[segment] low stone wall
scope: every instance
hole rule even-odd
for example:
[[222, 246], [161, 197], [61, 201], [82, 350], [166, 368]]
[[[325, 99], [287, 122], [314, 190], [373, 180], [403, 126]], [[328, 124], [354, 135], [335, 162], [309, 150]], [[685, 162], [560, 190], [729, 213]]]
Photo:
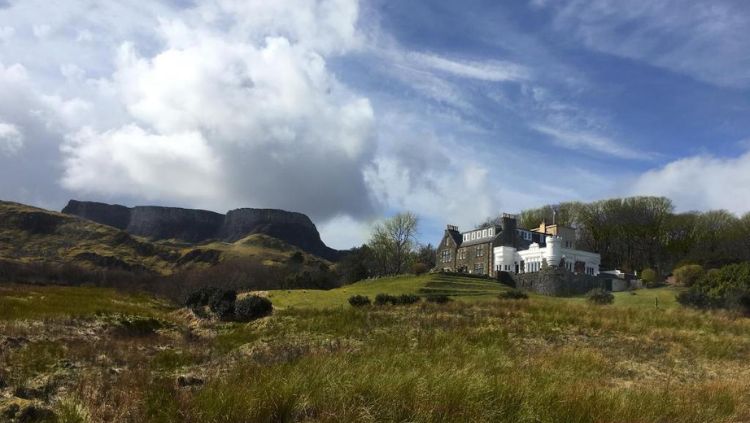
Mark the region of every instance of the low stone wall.
[[573, 273], [562, 268], [549, 267], [534, 273], [514, 274], [505, 272], [498, 277], [503, 283], [511, 284], [517, 288], [535, 292], [545, 295], [554, 296], [571, 296], [584, 294], [594, 288], [604, 287], [603, 281], [598, 277], [589, 275]]

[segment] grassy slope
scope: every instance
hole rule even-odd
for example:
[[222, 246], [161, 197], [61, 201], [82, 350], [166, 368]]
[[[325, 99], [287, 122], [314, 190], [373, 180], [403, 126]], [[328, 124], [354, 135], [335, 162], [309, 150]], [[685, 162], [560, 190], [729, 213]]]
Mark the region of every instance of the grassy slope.
[[[420, 276], [409, 275], [362, 281], [333, 290], [276, 290], [268, 291], [268, 297], [272, 299], [275, 306], [281, 308], [298, 307], [321, 308], [348, 306], [347, 299], [354, 295], [364, 295], [373, 299], [378, 293], [397, 294], [417, 294], [423, 296], [444, 294], [463, 301], [473, 301], [491, 299], [508, 288], [492, 280], [436, 274], [428, 274]], [[674, 308], [678, 306], [675, 298], [677, 291], [673, 288], [658, 288], [660, 289], [638, 290], [633, 294], [629, 292], [615, 293], [615, 306], [656, 308], [658, 298], [658, 308]], [[553, 298], [531, 294], [538, 301], [546, 301], [554, 303], [564, 302], [585, 304], [585, 297]]]
[[[205, 323], [190, 336], [179, 336], [195, 323], [177, 320], [178, 332], [159, 334], [156, 338], [110, 339], [100, 334], [93, 345], [63, 336], [54, 344], [37, 341], [0, 358], [0, 369], [23, 362], [23, 376], [31, 376], [61, 360], [73, 361], [75, 368], [89, 368], [64, 395], [66, 401], [53, 407], [72, 413], [70, 403], [88, 412], [97, 421], [352, 421], [663, 422], [750, 421], [750, 372], [746, 364], [750, 354], [750, 319], [738, 319], [723, 313], [704, 313], [675, 307], [666, 300], [675, 293], [673, 289], [641, 290], [635, 295], [617, 293], [616, 306], [591, 306], [576, 298], [560, 299], [533, 296], [528, 300], [497, 300], [495, 292], [504, 288], [474, 279], [425, 276], [370, 280], [334, 291], [270, 292], [277, 305], [286, 305], [269, 317], [250, 324]], [[46, 318], [44, 325], [0, 319], [0, 333], [32, 338], [59, 323], [70, 326], [69, 317], [88, 301], [87, 316], [97, 311], [163, 316], [169, 309], [159, 302], [92, 288], [16, 287], [0, 292], [0, 307], [15, 302], [14, 318]], [[427, 289], [453, 290], [453, 294], [487, 289], [482, 295], [456, 296], [459, 300], [446, 305], [422, 304], [414, 306], [352, 308], [345, 304], [349, 294], [404, 293]], [[174, 385], [175, 374], [195, 373], [208, 382], [198, 389], [180, 389]], [[664, 306], [657, 309], [652, 302], [656, 296]], [[107, 369], [115, 364], [119, 369], [117, 375]]]

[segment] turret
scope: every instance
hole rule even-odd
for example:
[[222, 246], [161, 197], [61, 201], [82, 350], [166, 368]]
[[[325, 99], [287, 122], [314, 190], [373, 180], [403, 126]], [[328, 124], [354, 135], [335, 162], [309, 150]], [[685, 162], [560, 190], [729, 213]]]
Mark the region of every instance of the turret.
[[558, 267], [562, 258], [562, 241], [561, 237], [548, 235], [545, 239], [546, 243], [546, 249], [544, 257], [549, 265]]

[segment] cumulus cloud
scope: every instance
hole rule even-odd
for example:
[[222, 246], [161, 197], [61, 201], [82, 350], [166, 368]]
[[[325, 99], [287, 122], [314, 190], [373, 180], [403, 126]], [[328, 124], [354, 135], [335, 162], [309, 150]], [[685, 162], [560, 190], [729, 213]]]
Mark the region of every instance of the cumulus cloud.
[[[373, 131], [374, 112], [368, 100], [353, 93], [338, 81], [326, 66], [326, 54], [336, 54], [357, 38], [352, 35], [357, 3], [337, 1], [280, 6], [274, 2], [256, 2], [253, 7], [245, 2], [221, 1], [202, 7], [184, 19], [163, 19], [159, 28], [164, 47], [153, 55], [143, 55], [134, 43], [124, 42], [119, 48], [112, 77], [107, 80], [107, 87], [115, 92], [133, 123], [126, 126], [99, 132], [87, 130], [68, 137], [63, 147], [65, 169], [64, 187], [76, 191], [98, 193], [118, 193], [148, 198], [201, 201], [216, 208], [245, 206], [276, 207], [302, 211], [322, 220], [343, 212], [361, 217], [374, 210], [361, 170], [372, 158], [375, 150]], [[289, 17], [281, 12], [295, 10]], [[79, 72], [66, 68], [74, 76]], [[228, 18], [232, 24], [225, 28]]]
[[689, 157], [674, 161], [662, 167], [646, 172], [636, 180], [632, 189], [632, 194], [645, 195], [659, 195], [671, 198], [678, 209], [683, 211], [692, 210], [725, 209], [738, 214], [746, 213], [750, 208], [750, 158], [750, 151], [736, 158], [721, 158], [705, 155]]
[[23, 146], [23, 137], [19, 129], [14, 125], [6, 123], [0, 122], [0, 153], [9, 156], [15, 155]]

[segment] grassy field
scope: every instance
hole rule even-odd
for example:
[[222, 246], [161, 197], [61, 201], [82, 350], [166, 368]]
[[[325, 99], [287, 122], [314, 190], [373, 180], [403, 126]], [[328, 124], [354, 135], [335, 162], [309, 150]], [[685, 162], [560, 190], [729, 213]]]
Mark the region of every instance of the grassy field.
[[[0, 306], [15, 304], [0, 323], [0, 377], [7, 385], [0, 398], [12, 396], [21, 387], [34, 387], [45, 374], [56, 381], [37, 401], [55, 412], [59, 421], [252, 422], [296, 421], [531, 422], [730, 422], [750, 421], [750, 320], [723, 313], [708, 313], [680, 308], [674, 301], [675, 290], [665, 288], [617, 294], [614, 306], [591, 306], [579, 298], [559, 299], [533, 296], [526, 300], [499, 300], [496, 293], [506, 289], [487, 280], [426, 276], [366, 281], [332, 291], [268, 291], [277, 309], [272, 316], [247, 324], [206, 321], [148, 298], [89, 288], [8, 288], [0, 291]], [[350, 294], [373, 295], [380, 293], [451, 294], [456, 301], [441, 305], [423, 302], [414, 306], [350, 307], [345, 303]], [[118, 319], [100, 317], [125, 315], [154, 317], [169, 322], [147, 336], [113, 331]], [[178, 383], [181, 374], [200, 378], [202, 383]], [[84, 313], [77, 310], [89, 301]]]

